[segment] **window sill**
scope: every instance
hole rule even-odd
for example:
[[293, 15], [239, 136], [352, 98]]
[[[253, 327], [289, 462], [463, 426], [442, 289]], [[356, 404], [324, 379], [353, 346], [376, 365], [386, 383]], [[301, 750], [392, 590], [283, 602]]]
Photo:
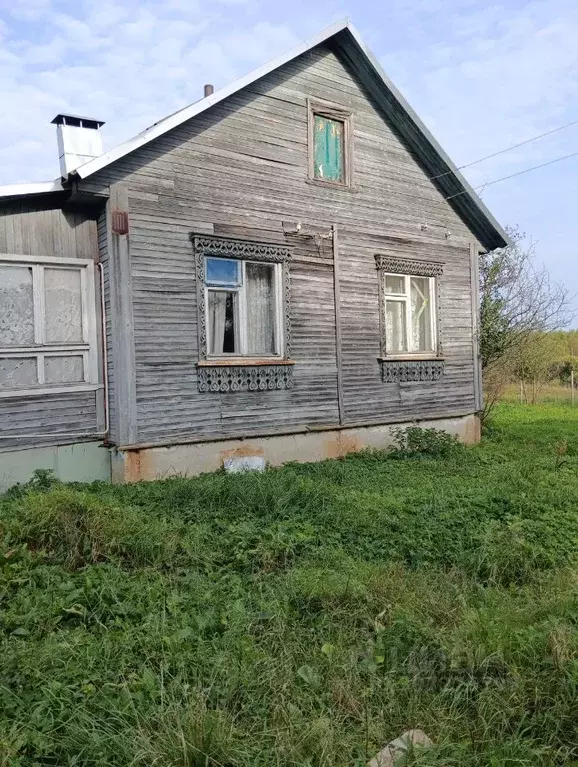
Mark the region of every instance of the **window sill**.
[[357, 189], [347, 183], [339, 182], [334, 182], [320, 179], [306, 178], [306, 183], [314, 186], [318, 186], [323, 187], [356, 193]]
[[265, 391], [288, 389], [293, 388], [293, 361], [280, 359], [276, 360], [269, 359], [261, 360], [242, 358], [231, 360], [203, 360], [198, 363], [198, 390], [202, 393], [211, 393]]
[[425, 354], [414, 354], [390, 355], [383, 357], [378, 357], [379, 362], [401, 362], [424, 361], [445, 361], [445, 357], [436, 355], [435, 353], [429, 353]]
[[36, 388], [31, 388], [16, 390], [0, 391], [0, 398], [19, 398], [31, 396], [40, 396], [96, 391], [104, 388], [102, 384], [78, 384], [78, 385], [60, 386], [56, 385], [51, 387], [44, 386]]
[[244, 367], [257, 366], [280, 366], [284, 365], [289, 366], [294, 365], [296, 361], [279, 358], [259, 358], [234, 357], [226, 359], [218, 358], [198, 361], [197, 367], [219, 367], [240, 366]]

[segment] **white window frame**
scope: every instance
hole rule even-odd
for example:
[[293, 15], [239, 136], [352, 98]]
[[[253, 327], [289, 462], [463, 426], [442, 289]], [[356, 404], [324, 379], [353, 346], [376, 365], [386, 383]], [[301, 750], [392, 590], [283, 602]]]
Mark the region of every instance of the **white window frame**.
[[[436, 293], [437, 289], [436, 278], [417, 274], [403, 274], [391, 272], [384, 272], [382, 288], [384, 297], [383, 309], [384, 313], [383, 322], [386, 329], [387, 302], [399, 302], [405, 304], [405, 330], [408, 349], [403, 351], [388, 353], [389, 341], [385, 330], [385, 356], [389, 359], [403, 359], [408, 357], [415, 358], [430, 359], [438, 354], [438, 338], [436, 304]], [[412, 350], [411, 297], [411, 278], [427, 279], [429, 288], [429, 308], [432, 342], [432, 350]], [[404, 280], [404, 293], [387, 293], [386, 288], [386, 281], [388, 277]]]
[[[0, 348], [0, 359], [36, 358], [38, 384], [12, 389], [0, 389], [0, 398], [29, 396], [95, 390], [103, 387], [99, 383], [95, 278], [95, 269], [93, 261], [88, 259], [21, 255], [0, 253], [0, 264], [32, 268], [34, 332], [34, 344], [28, 346]], [[80, 272], [81, 290], [82, 342], [75, 344], [55, 344], [46, 342], [46, 322], [44, 302], [44, 271], [46, 267], [69, 268]], [[84, 381], [75, 383], [58, 383], [50, 384], [45, 381], [45, 359], [52, 356], [83, 356]]]
[[[207, 275], [207, 259], [229, 261], [234, 261], [240, 265], [241, 271], [241, 284], [237, 286], [214, 285], [208, 284], [206, 276], [204, 285], [205, 299], [205, 324], [207, 336], [207, 360], [237, 359], [266, 360], [283, 358], [284, 352], [282, 274], [283, 264], [264, 261], [259, 261], [248, 259], [222, 258], [218, 256], [205, 255], [205, 275]], [[246, 264], [266, 265], [274, 268], [274, 279], [275, 283], [274, 292], [276, 305], [275, 310], [277, 349], [275, 354], [264, 354], [252, 355], [247, 352], [247, 310], [246, 287]], [[237, 293], [239, 326], [238, 332], [239, 352], [215, 354], [210, 354], [211, 342], [211, 333], [209, 317], [209, 291]]]

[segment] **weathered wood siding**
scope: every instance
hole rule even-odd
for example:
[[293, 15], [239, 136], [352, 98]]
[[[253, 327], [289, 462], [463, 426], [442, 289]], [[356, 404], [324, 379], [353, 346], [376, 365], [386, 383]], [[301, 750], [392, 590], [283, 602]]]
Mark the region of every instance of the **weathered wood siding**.
[[97, 220], [97, 234], [99, 261], [102, 267], [102, 274], [104, 293], [104, 301], [106, 320], [106, 347], [109, 352], [107, 362], [108, 403], [109, 437], [112, 442], [116, 442], [118, 421], [117, 417], [115, 379], [115, 356], [112, 352], [114, 325], [111, 306], [111, 266], [108, 237], [108, 226], [107, 211], [105, 207], [99, 214]]
[[[400, 421], [413, 418], [467, 414], [474, 411], [474, 395], [470, 247], [474, 237], [395, 134], [388, 121], [347, 68], [328, 47], [320, 46], [83, 182], [87, 188], [102, 191], [117, 181], [128, 186], [131, 225], [130, 244], [134, 313], [139, 443], [175, 438], [257, 433], [338, 423], [335, 326], [331, 225], [338, 226], [343, 353], [344, 423]], [[258, 393], [202, 394], [197, 391], [197, 339], [195, 271], [189, 233], [194, 231], [286, 242], [296, 248], [291, 270], [295, 389]], [[441, 325], [446, 363], [445, 376], [437, 383], [383, 384], [380, 379], [378, 286], [374, 255], [392, 251], [391, 237], [407, 237], [408, 243], [392, 247], [404, 257], [443, 260]], [[307, 97], [332, 102], [352, 110], [354, 145], [353, 189], [338, 189], [307, 182]], [[321, 237], [283, 236], [283, 222], [302, 221], [303, 231], [326, 235]]]
[[[64, 212], [53, 198], [45, 201], [15, 202], [7, 203], [0, 208], [0, 252], [9, 254], [94, 259], [98, 253], [96, 223], [94, 218], [78, 211]], [[95, 432], [102, 407], [97, 401], [97, 396], [103, 397], [101, 392], [88, 391], [63, 394], [0, 398], [0, 450], [8, 450], [18, 447], [33, 447], [54, 444], [63, 444], [75, 441], [74, 433]]]

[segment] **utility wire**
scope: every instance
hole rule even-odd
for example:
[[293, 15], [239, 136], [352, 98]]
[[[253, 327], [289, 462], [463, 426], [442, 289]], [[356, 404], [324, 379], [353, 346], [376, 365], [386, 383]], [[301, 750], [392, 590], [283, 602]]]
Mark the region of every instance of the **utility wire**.
[[[506, 180], [522, 175], [531, 171], [545, 167], [571, 158], [578, 156], [578, 151], [573, 153], [572, 153], [529, 168], [523, 170], [485, 183], [475, 188], [475, 190], [482, 190], [486, 187], [497, 183]], [[447, 201], [463, 194], [468, 194], [468, 190], [464, 190], [444, 199]]]
[[[493, 153], [471, 162], [457, 167], [457, 170], [462, 170], [515, 149], [533, 142], [537, 140], [578, 124], [578, 120], [573, 121], [513, 145]], [[453, 169], [429, 178], [429, 180], [435, 180], [454, 173]]]

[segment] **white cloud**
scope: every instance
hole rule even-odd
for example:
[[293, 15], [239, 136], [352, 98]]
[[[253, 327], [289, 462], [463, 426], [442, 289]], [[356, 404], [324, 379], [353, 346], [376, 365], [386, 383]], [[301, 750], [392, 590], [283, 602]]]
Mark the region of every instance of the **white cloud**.
[[[459, 0], [453, 0], [436, 25], [420, 25], [412, 15], [420, 39], [383, 56], [383, 65], [457, 164], [464, 164], [574, 120], [578, 120], [578, 59], [576, 44], [578, 33], [578, 4], [573, 0], [508, 0], [487, 5], [477, 2], [467, 5]], [[502, 223], [518, 224], [539, 241], [538, 257], [547, 263], [555, 278], [569, 285], [571, 292], [578, 292], [578, 276], [575, 269], [578, 220], [574, 209], [578, 186], [578, 162], [576, 158], [487, 187], [481, 196]], [[465, 174], [475, 186], [519, 171], [578, 150], [578, 125], [466, 169]]]
[[6, 38], [0, 53], [0, 98], [5, 114], [0, 125], [0, 184], [47, 178], [57, 175], [57, 158], [51, 118], [59, 111], [86, 114], [105, 120], [104, 139], [109, 148], [137, 133], [153, 122], [201, 97], [203, 84], [208, 81], [221, 86], [296, 43], [297, 39], [285, 24], [260, 21], [250, 18], [240, 25], [237, 15], [254, 11], [254, 0], [180, 0], [138, 3], [131, 0], [109, 0], [103, 4], [90, 0], [82, 4], [45, 0], [27, 0], [26, 13], [16, 7], [8, 9], [6, 26], [0, 28]]

